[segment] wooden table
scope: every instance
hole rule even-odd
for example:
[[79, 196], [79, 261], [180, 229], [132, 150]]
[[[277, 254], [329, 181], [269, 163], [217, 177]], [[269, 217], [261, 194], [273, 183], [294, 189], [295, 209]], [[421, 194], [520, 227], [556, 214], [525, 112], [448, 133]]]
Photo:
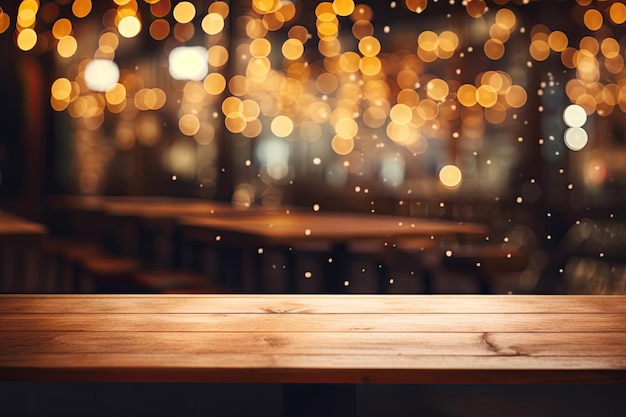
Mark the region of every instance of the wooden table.
[[[465, 223], [456, 221], [355, 213], [317, 212], [298, 210], [288, 210], [277, 213], [251, 213], [246, 216], [233, 217], [219, 216], [182, 216], [178, 221], [185, 239], [203, 241], [217, 247], [232, 246], [240, 248], [248, 246], [253, 251], [266, 246], [284, 247], [290, 265], [288, 269], [292, 274], [289, 281], [293, 284], [295, 280], [293, 264], [294, 249], [301, 244], [327, 242], [330, 248], [327, 252], [327, 258], [334, 260], [325, 274], [324, 292], [333, 293], [346, 292], [342, 282], [350, 276], [349, 265], [349, 243], [369, 240], [379, 242], [381, 250], [385, 242], [392, 244], [396, 239], [417, 238], [433, 239], [451, 235], [462, 236], [474, 235], [483, 236], [488, 233], [488, 228], [485, 224]], [[262, 271], [262, 266], [256, 265], [255, 270]]]
[[4, 295], [0, 297], [0, 381], [223, 382], [285, 383], [286, 411], [312, 405], [303, 404], [300, 389], [314, 387], [338, 389], [338, 397], [327, 402], [350, 409], [354, 384], [372, 383], [383, 384], [626, 384], [626, 296], [405, 295], [209, 295], [151, 296], [113, 295]]
[[32, 269], [37, 265], [36, 258], [36, 247], [39, 241], [47, 232], [46, 227], [41, 224], [22, 217], [16, 214], [0, 210], [0, 292], [15, 292], [32, 291], [38, 285], [34, 282], [38, 271]]
[[[85, 210], [90, 213], [98, 212], [102, 219], [99, 223], [111, 222], [102, 239], [109, 251], [138, 257], [147, 265], [158, 268], [192, 267], [211, 277], [217, 276], [231, 279], [213, 284], [252, 293], [261, 292], [317, 292], [340, 293], [348, 291], [344, 285], [350, 274], [351, 245], [369, 240], [369, 248], [378, 248], [374, 256], [381, 256], [388, 242], [390, 248], [396, 240], [410, 238], [431, 239], [435, 241], [444, 236], [486, 236], [489, 230], [486, 225], [439, 219], [406, 217], [360, 213], [315, 212], [310, 209], [294, 207], [237, 209], [223, 202], [204, 200], [157, 197], [70, 197], [64, 198], [50, 198], [50, 206], [55, 210]], [[296, 267], [296, 256], [303, 253], [314, 254], [321, 260], [317, 264], [322, 280], [301, 280]], [[268, 267], [263, 263], [270, 257], [269, 253], [279, 251], [282, 262], [273, 262], [279, 265], [277, 274], [263, 273]], [[413, 266], [423, 271], [424, 290], [428, 292], [428, 274], [416, 255]], [[383, 268], [378, 268], [378, 285], [382, 287], [388, 278]]]

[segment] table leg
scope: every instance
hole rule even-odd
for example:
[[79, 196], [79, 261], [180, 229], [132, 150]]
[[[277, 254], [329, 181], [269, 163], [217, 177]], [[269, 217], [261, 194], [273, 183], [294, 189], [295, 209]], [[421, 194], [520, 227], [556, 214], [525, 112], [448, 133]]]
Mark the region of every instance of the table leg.
[[286, 417], [356, 417], [356, 384], [304, 384], [283, 384], [283, 416]]

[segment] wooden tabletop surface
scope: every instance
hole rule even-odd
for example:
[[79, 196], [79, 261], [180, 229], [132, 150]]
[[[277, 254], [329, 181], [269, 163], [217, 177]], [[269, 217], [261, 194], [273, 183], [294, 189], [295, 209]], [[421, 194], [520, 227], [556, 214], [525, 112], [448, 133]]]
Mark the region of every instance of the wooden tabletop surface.
[[273, 243], [290, 243], [296, 241], [301, 241], [321, 239], [333, 241], [345, 241], [363, 239], [397, 238], [401, 237], [430, 236], [461, 234], [486, 235], [488, 231], [487, 225], [437, 219], [429, 219], [357, 213], [313, 212], [292, 211], [287, 212], [273, 213], [252, 213], [248, 216], [233, 218], [217, 216], [187, 216], [179, 219], [180, 226], [188, 230], [203, 230], [209, 234], [208, 239], [212, 241], [217, 234], [222, 238], [228, 237], [228, 232], [232, 232], [238, 238], [260, 239]]
[[271, 243], [288, 244], [298, 241], [322, 239], [340, 241], [368, 238], [383, 238], [415, 236], [432, 236], [456, 234], [484, 235], [488, 233], [487, 225], [449, 220], [359, 213], [331, 212], [322, 211], [316, 212], [299, 207], [264, 208], [263, 207], [237, 208], [223, 202], [207, 200], [154, 197], [108, 197], [52, 196], [48, 203], [56, 209], [71, 209], [98, 210], [108, 215], [117, 216], [132, 216], [146, 219], [159, 218], [168, 218], [174, 220], [188, 230], [192, 229], [197, 233], [206, 234], [208, 240], [213, 241], [217, 234], [226, 239], [233, 236], [238, 239], [252, 238], [256, 243], [260, 240]]
[[39, 223], [27, 219], [16, 214], [1, 210], [0, 211], [0, 236], [20, 236], [41, 235], [46, 233], [46, 227]]
[[220, 295], [0, 295], [0, 380], [71, 381], [269, 382], [372, 383], [626, 383], [626, 296], [436, 295]]

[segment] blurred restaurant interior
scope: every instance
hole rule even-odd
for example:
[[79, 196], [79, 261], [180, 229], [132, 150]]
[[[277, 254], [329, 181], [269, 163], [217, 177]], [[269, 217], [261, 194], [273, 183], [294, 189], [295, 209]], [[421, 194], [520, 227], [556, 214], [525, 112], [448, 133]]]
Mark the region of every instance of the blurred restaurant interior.
[[456, 0], [336, 1], [280, 0], [184, 1], [168, 0], [24, 0], [0, 3], [0, 292], [299, 293], [403, 293], [626, 294], [626, 67], [626, 5], [620, 1]]

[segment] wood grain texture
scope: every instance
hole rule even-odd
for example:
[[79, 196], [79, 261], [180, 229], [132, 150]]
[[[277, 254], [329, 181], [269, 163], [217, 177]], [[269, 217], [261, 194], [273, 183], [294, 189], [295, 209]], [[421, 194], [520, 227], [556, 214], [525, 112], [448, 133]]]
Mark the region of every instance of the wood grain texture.
[[0, 380], [254, 382], [503, 383], [626, 383], [626, 296], [500, 296], [276, 295], [225, 295], [0, 295]]

